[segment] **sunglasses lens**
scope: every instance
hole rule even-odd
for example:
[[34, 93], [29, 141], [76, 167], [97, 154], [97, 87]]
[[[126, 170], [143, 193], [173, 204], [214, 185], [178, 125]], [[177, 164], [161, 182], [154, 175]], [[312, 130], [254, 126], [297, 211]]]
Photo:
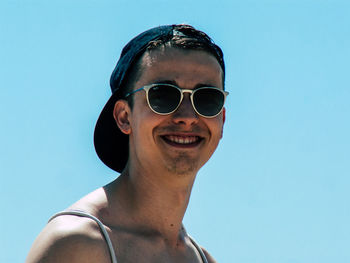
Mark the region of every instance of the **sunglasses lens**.
[[219, 90], [211, 88], [204, 88], [197, 90], [193, 95], [193, 102], [196, 108], [197, 112], [204, 116], [211, 117], [215, 116], [216, 115], [222, 110], [224, 103], [225, 97], [223, 93]]
[[162, 114], [166, 114], [171, 112], [175, 110], [179, 103], [181, 96], [181, 95], [180, 91], [176, 88], [172, 86], [168, 85], [156, 85], [151, 88], [148, 93], [148, 97], [149, 103], [152, 109], [156, 112]]

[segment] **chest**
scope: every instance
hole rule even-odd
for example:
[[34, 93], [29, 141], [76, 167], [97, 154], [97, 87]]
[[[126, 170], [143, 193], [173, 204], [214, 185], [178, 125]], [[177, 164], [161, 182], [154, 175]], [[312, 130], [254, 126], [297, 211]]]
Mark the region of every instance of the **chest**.
[[142, 237], [136, 235], [121, 233], [111, 234], [111, 238], [118, 263], [136, 263], [134, 262], [143, 263], [176, 263], [180, 262], [187, 263], [185, 262], [194, 263], [203, 263], [203, 261], [199, 251], [189, 238], [182, 245], [171, 247], [167, 246], [163, 241], [158, 238]]

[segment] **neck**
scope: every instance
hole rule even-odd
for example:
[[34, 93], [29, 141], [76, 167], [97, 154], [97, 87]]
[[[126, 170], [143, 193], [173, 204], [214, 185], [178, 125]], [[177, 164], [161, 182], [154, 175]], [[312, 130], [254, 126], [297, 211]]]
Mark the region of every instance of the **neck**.
[[125, 224], [134, 226], [142, 232], [151, 233], [161, 236], [168, 242], [175, 244], [181, 236], [182, 232], [182, 221], [187, 208], [193, 184], [195, 178], [195, 174], [190, 176], [177, 175], [166, 173], [145, 173], [141, 173], [132, 169], [126, 169], [116, 181], [111, 184], [115, 184], [113, 192], [116, 198], [116, 202], [121, 206], [116, 213], [120, 215], [120, 210], [125, 211]]

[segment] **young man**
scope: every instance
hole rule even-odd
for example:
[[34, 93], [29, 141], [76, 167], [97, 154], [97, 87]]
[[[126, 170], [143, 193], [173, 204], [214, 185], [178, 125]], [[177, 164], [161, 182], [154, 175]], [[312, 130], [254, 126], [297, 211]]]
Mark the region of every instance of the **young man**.
[[225, 70], [222, 51], [207, 35], [188, 25], [169, 25], [151, 29], [137, 36], [126, 45], [111, 78], [111, 86], [113, 94], [105, 106], [97, 122], [94, 139], [96, 151], [102, 161], [108, 166], [121, 174], [115, 181], [91, 193], [74, 204], [69, 209], [54, 216], [36, 240], [27, 258], [27, 263], [40, 262], [98, 262], [141, 263], [168, 262], [215, 262], [215, 260], [186, 233], [182, 223], [197, 172], [208, 160], [215, 150], [221, 138], [225, 116], [224, 102], [227, 94], [224, 90]]

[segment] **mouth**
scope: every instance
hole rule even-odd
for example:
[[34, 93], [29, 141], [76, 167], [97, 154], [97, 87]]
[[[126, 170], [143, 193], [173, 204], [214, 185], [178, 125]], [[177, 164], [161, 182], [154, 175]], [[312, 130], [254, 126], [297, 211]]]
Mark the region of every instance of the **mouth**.
[[193, 147], [198, 145], [198, 144], [204, 139], [198, 136], [194, 136], [174, 135], [163, 135], [165, 136], [161, 136], [164, 141], [169, 144], [173, 146], [182, 147]]

